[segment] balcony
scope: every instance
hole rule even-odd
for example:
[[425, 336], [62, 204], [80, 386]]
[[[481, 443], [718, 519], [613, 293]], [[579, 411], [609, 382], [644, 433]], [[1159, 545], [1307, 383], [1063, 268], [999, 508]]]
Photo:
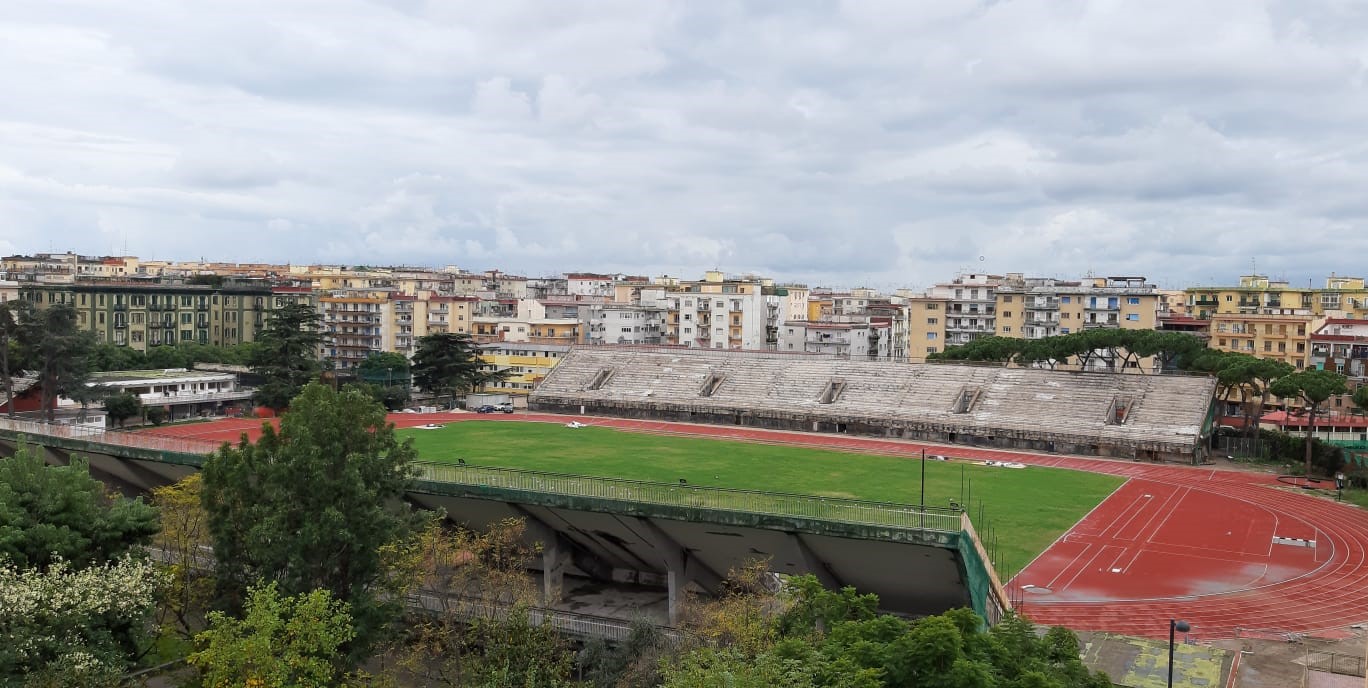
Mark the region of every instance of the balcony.
[[248, 390], [232, 390], [192, 394], [188, 393], [180, 394], [150, 393], [137, 395], [145, 406], [170, 405], [188, 403], [198, 403], [220, 401], [232, 401], [248, 399], [252, 396], [252, 392]]
[[1198, 298], [1193, 301], [1193, 305], [1200, 306], [1205, 306], [1214, 307], [1218, 305], [1218, 301], [1214, 298]]
[[113, 310], [118, 311], [125, 311], [128, 309], [128, 305], [124, 303], [115, 303], [113, 306]]
[[1026, 310], [1053, 310], [1059, 308], [1059, 301], [1055, 298], [1048, 298], [1046, 299], [1033, 299], [1026, 301], [1025, 306]]

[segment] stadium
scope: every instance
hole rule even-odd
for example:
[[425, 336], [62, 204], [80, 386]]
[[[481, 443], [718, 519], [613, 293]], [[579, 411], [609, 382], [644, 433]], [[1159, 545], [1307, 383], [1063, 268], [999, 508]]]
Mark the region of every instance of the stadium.
[[1212, 425], [1215, 380], [1204, 376], [1120, 374], [944, 364], [905, 364], [764, 353], [711, 351], [695, 349], [637, 350], [579, 348], [571, 352], [530, 395], [529, 406], [537, 411], [746, 426], [895, 438], [1056, 453], [1192, 463], [1201, 461]]
[[[657, 481], [688, 475], [720, 486], [883, 499], [896, 488], [912, 504], [922, 452], [950, 459], [929, 464], [926, 483], [937, 498], [956, 495], [961, 470], [978, 470], [974, 489], [1007, 540], [1033, 532], [1042, 538], [1024, 546], [1004, 583], [1018, 609], [1036, 622], [1154, 637], [1166, 636], [1168, 618], [1186, 618], [1201, 641], [1252, 635], [1345, 638], [1352, 624], [1368, 621], [1368, 599], [1345, 592], [1368, 587], [1368, 514], [1302, 490], [1289, 489], [1272, 474], [1187, 465], [1202, 460], [1213, 392], [1212, 380], [1194, 377], [1086, 374], [948, 365], [920, 366], [730, 352], [578, 348], [531, 394], [532, 412], [494, 418], [472, 414], [395, 414], [390, 417], [401, 429], [441, 424], [440, 430], [410, 430], [424, 460], [483, 464]], [[228, 441], [260, 425], [256, 420], [233, 420], [160, 429], [160, 434]], [[700, 437], [716, 443], [674, 456], [682, 444]], [[1068, 482], [1070, 475], [1112, 479], [1112, 483], [1082, 485]], [[1073, 500], [1052, 525], [1042, 510]], [[601, 434], [563, 428], [570, 422], [590, 425]], [[990, 468], [988, 463], [1028, 466], [1017, 471]]]

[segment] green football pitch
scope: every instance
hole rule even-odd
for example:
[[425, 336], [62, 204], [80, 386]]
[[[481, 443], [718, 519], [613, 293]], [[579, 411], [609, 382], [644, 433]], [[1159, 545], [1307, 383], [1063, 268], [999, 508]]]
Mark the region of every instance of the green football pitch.
[[[753, 443], [628, 432], [595, 426], [571, 430], [559, 424], [482, 421], [450, 423], [438, 430], [399, 430], [399, 435], [412, 438], [421, 460], [453, 463], [459, 458], [474, 465], [673, 483], [682, 478], [695, 485], [917, 504], [920, 498], [920, 461], [916, 459]], [[943, 507], [972, 495], [974, 517], [980, 502], [997, 538], [1000, 574], [1007, 577], [1019, 570], [1122, 483], [1120, 477], [1032, 466], [1022, 470], [988, 467], [970, 463], [926, 461], [926, 504]], [[985, 524], [975, 523], [983, 536]]]

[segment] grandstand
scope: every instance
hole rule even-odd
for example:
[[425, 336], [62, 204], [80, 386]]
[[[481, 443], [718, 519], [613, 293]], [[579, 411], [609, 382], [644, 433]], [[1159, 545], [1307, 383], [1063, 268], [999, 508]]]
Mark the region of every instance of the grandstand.
[[533, 410], [881, 436], [1051, 452], [1157, 460], [1194, 462], [1204, 457], [1216, 382], [1201, 376], [1098, 373], [955, 364], [911, 364], [839, 359], [778, 353], [672, 349], [578, 347], [570, 352], [529, 397]]

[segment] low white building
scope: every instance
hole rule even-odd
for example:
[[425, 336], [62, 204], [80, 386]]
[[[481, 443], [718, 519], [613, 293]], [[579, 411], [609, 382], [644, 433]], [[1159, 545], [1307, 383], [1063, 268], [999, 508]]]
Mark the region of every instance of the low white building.
[[663, 306], [656, 306], [625, 304], [596, 304], [589, 307], [589, 326], [585, 342], [591, 344], [614, 344], [657, 345], [662, 343], [667, 311]]
[[[120, 392], [126, 392], [138, 397], [144, 407], [160, 406], [166, 409], [169, 419], [182, 419], [200, 415], [220, 415], [250, 406], [252, 391], [239, 388], [236, 376], [230, 373], [177, 369], [159, 370], [115, 371], [92, 374], [89, 384]], [[63, 399], [58, 406], [73, 406], [75, 402]]]

